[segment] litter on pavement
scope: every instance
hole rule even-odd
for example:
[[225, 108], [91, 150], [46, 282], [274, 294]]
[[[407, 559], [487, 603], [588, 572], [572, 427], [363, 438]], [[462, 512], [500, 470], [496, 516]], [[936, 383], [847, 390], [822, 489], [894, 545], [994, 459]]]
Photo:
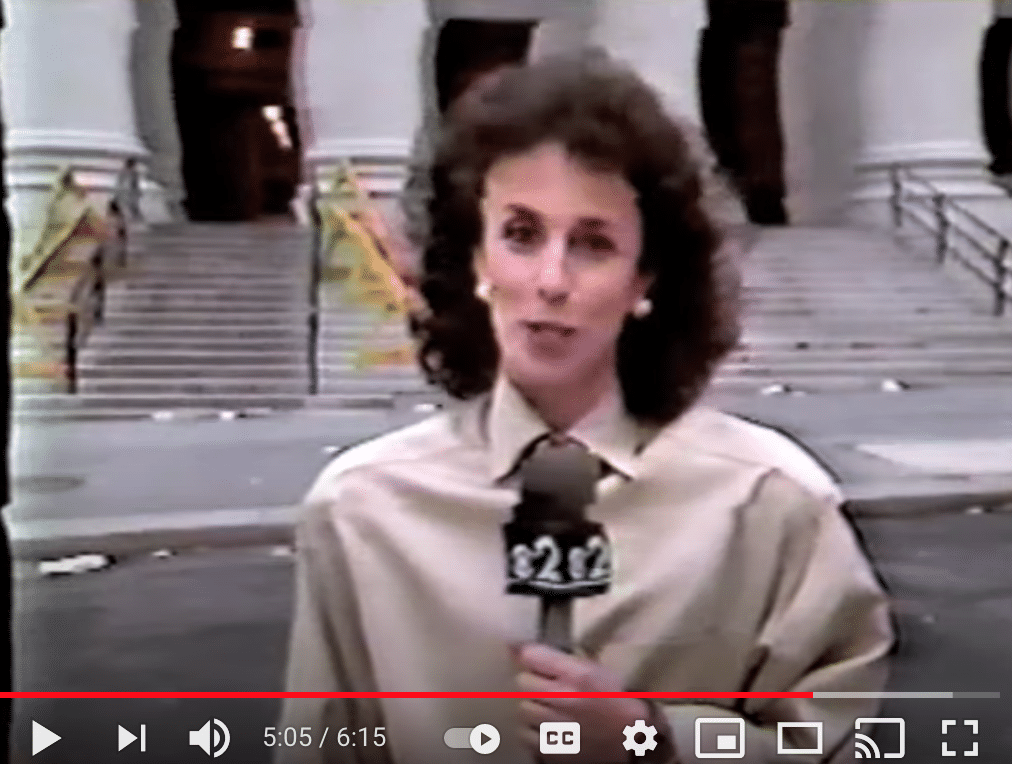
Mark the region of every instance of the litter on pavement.
[[70, 575], [101, 570], [111, 566], [113, 562], [113, 558], [109, 556], [100, 554], [84, 554], [40, 562], [38, 568], [41, 575]]

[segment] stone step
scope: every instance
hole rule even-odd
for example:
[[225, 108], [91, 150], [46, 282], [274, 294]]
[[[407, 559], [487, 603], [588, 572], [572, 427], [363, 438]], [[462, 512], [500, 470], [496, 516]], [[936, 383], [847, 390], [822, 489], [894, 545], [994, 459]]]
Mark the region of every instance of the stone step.
[[193, 341], [239, 342], [306, 342], [308, 333], [307, 323], [299, 321], [291, 326], [274, 326], [252, 327], [219, 325], [210, 327], [192, 326], [101, 326], [88, 338], [87, 348], [115, 346], [121, 343], [143, 345], [149, 343], [154, 344], [177, 343], [184, 346]]
[[885, 293], [878, 295], [849, 295], [812, 289], [803, 293], [756, 296], [745, 294], [745, 299], [753, 309], [781, 310], [786, 308], [809, 307], [821, 310], [832, 308], [843, 308], [864, 311], [875, 305], [877, 312], [906, 312], [923, 308], [929, 308], [936, 313], [948, 313], [964, 315], [976, 315], [983, 319], [988, 319], [990, 315], [981, 310], [954, 300], [949, 300], [927, 293], [912, 295], [890, 295]]
[[107, 315], [100, 330], [112, 330], [116, 325], [134, 328], [149, 328], [160, 330], [178, 328], [220, 327], [224, 330], [240, 330], [245, 327], [272, 329], [281, 328], [293, 330], [307, 325], [308, 315], [275, 313], [264, 315], [250, 312], [230, 313], [221, 312], [217, 313], [209, 312], [149, 313], [139, 312]]
[[838, 352], [858, 350], [915, 350], [920, 351], [934, 348], [959, 350], [994, 349], [1003, 350], [1012, 346], [1012, 334], [998, 333], [986, 335], [919, 336], [900, 337], [896, 336], [855, 336], [840, 338], [798, 335], [782, 336], [746, 331], [735, 352], [755, 351], [760, 352], [810, 352], [817, 351]]
[[239, 395], [284, 395], [297, 396], [308, 392], [307, 381], [298, 379], [264, 379], [221, 380], [210, 378], [201, 378], [186, 380], [106, 380], [82, 378], [78, 382], [78, 392], [82, 394], [134, 396], [139, 394], [150, 395], [154, 394], [187, 396], [206, 395], [224, 396]]
[[856, 363], [888, 361], [903, 363], [924, 360], [932, 360], [952, 362], [973, 362], [976, 358], [985, 361], [1004, 361], [1012, 366], [1012, 347], [997, 346], [969, 348], [932, 346], [919, 348], [845, 349], [789, 349], [774, 350], [763, 348], [732, 351], [727, 360], [745, 363], [768, 363], [785, 362], [818, 363], [829, 361]]
[[260, 262], [239, 258], [213, 257], [197, 260], [180, 258], [168, 260], [134, 258], [120, 276], [132, 280], [136, 278], [140, 283], [163, 281], [173, 283], [193, 281], [212, 281], [259, 282], [267, 283], [284, 279], [295, 278], [308, 282], [310, 271], [309, 264], [286, 262], [282, 263]]
[[195, 282], [270, 283], [284, 279], [295, 279], [302, 283], [308, 283], [309, 269], [293, 269], [290, 265], [285, 267], [244, 265], [242, 262], [230, 263], [188, 263], [163, 264], [155, 262], [131, 263], [126, 276], [131, 281], [136, 279], [137, 283], [162, 282], [173, 284]]
[[[832, 273], [824, 268], [809, 274], [785, 266], [784, 273], [778, 273], [767, 267], [762, 270], [743, 273], [743, 288], [759, 296], [782, 293], [789, 294], [806, 292], [812, 286], [822, 286], [828, 293], [844, 295], [860, 295], [865, 289], [872, 295], [887, 295], [891, 290], [904, 295], [937, 294], [939, 285], [936, 278], [922, 278], [912, 274], [895, 282], [881, 278], [867, 279], [855, 279], [844, 273]], [[954, 302], [963, 301], [959, 294], [945, 294], [946, 298]]]
[[305, 348], [299, 348], [291, 350], [256, 353], [234, 351], [226, 352], [219, 351], [153, 352], [145, 352], [139, 351], [131, 353], [107, 352], [82, 352], [80, 357], [82, 362], [110, 367], [128, 367], [133, 365], [190, 366], [199, 365], [209, 367], [217, 366], [290, 365], [302, 362], [305, 357]]
[[[293, 379], [280, 380], [199, 378], [188, 380], [131, 380], [127, 381], [83, 379], [78, 380], [78, 394], [135, 396], [140, 395], [292, 395], [308, 394], [308, 384], [307, 380]], [[353, 379], [321, 380], [320, 391], [331, 393], [378, 394], [393, 394], [399, 391], [411, 391], [423, 388], [425, 384], [420, 378], [399, 380], [379, 379]]]
[[141, 364], [131, 365], [126, 368], [83, 362], [77, 367], [80, 379], [99, 380], [109, 380], [127, 382], [135, 380], [141, 382], [153, 380], [184, 380], [196, 378], [230, 379], [257, 378], [280, 381], [294, 379], [303, 379], [308, 377], [308, 363], [303, 359], [302, 363], [274, 364], [268, 366], [256, 364], [229, 366], [209, 366], [202, 364], [185, 365]]
[[[175, 334], [164, 335], [156, 338], [129, 338], [98, 336], [91, 337], [79, 354], [81, 358], [103, 357], [109, 354], [154, 353], [175, 353], [282, 352], [296, 350], [308, 351], [308, 331], [300, 334], [293, 333], [285, 336], [262, 338], [224, 335], [210, 332], [198, 336], [182, 337]], [[394, 338], [381, 343], [376, 337], [358, 334], [339, 339], [329, 339], [316, 347], [320, 357], [353, 357], [363, 350], [399, 349], [408, 342], [407, 338]], [[25, 343], [12, 349], [25, 352], [38, 351], [37, 345]]]
[[188, 281], [146, 283], [141, 281], [112, 283], [107, 291], [106, 298], [137, 299], [161, 296], [167, 294], [190, 294], [201, 297], [217, 294], [228, 295], [243, 295], [251, 298], [262, 297], [269, 298], [286, 294], [303, 301], [308, 301], [309, 290], [306, 283], [290, 279], [246, 282], [234, 280], [202, 281]]
[[763, 365], [752, 363], [735, 364], [729, 363], [721, 365], [721, 372], [728, 375], [733, 374], [746, 377], [781, 375], [804, 376], [819, 376], [835, 374], [861, 376], [873, 375], [885, 378], [927, 374], [935, 376], [946, 376], [954, 379], [964, 376], [992, 376], [997, 378], [1012, 377], [1012, 364], [1005, 362], [976, 362], [940, 363], [922, 362], [892, 363], [885, 359], [878, 363], [870, 362], [854, 363], [832, 362], [805, 364], [787, 362], [775, 365]]
[[276, 292], [269, 294], [247, 294], [240, 291], [227, 292], [220, 294], [179, 289], [151, 294], [109, 294], [105, 304], [106, 313], [129, 313], [139, 310], [170, 310], [196, 312], [219, 310], [225, 313], [259, 311], [274, 313], [280, 310], [306, 310], [307, 295], [295, 292]]
[[285, 337], [266, 339], [239, 337], [223, 337], [215, 335], [188, 338], [171, 335], [155, 338], [134, 339], [114, 338], [106, 336], [97, 336], [89, 340], [81, 355], [105, 355], [109, 353], [127, 354], [133, 352], [155, 351], [172, 353], [181, 352], [211, 353], [216, 352], [278, 352], [297, 348], [306, 349], [308, 340], [305, 331], [301, 334], [293, 333]]
[[113, 298], [106, 301], [103, 308], [106, 315], [129, 314], [140, 311], [150, 311], [203, 312], [219, 310], [223, 312], [250, 312], [261, 311], [267, 314], [288, 311], [308, 311], [307, 302], [303, 296], [287, 295], [282, 294], [270, 296], [253, 296], [237, 293], [227, 298], [217, 299], [210, 296], [175, 293], [162, 293], [164, 294], [142, 298]]
[[[95, 329], [96, 333], [108, 332], [112, 335], [120, 331], [162, 333], [178, 330], [202, 331], [207, 326], [223, 332], [240, 332], [248, 327], [268, 330], [307, 331], [309, 315], [307, 307], [301, 312], [293, 308], [288, 311], [275, 311], [263, 314], [253, 312], [211, 311], [148, 312], [144, 311], [131, 312], [117, 311], [105, 314], [103, 323]], [[348, 314], [337, 315], [321, 314], [320, 337], [340, 339], [346, 337], [369, 336], [382, 337], [407, 336], [407, 329], [397, 325], [392, 328], [379, 324], [373, 316]]]
[[[79, 364], [78, 369], [80, 378], [122, 380], [167, 380], [206, 377], [218, 379], [240, 379], [245, 377], [283, 380], [308, 377], [308, 364], [304, 358], [301, 363], [277, 364], [266, 366], [259, 364], [221, 366], [142, 364], [132, 365], [125, 369], [89, 363]], [[399, 381], [405, 379], [420, 378], [420, 371], [413, 367], [373, 367], [361, 370], [350, 363], [330, 362], [321, 362], [318, 367], [321, 377], [330, 378], [346, 377], [352, 380], [359, 379]]]
[[902, 320], [890, 315], [888, 322], [873, 324], [844, 317], [811, 316], [806, 322], [791, 322], [775, 321], [759, 316], [745, 316], [745, 334], [768, 336], [782, 336], [788, 333], [801, 339], [816, 339], [835, 338], [841, 340], [861, 340], [869, 338], [879, 338], [892, 341], [913, 339], [921, 341], [961, 338], [972, 341], [978, 338], [991, 339], [1006, 339], [1012, 336], [1012, 328], [997, 323], [987, 324], [960, 321], [929, 323], [923, 320]]
[[206, 305], [195, 304], [173, 308], [166, 306], [146, 310], [141, 305], [131, 309], [110, 305], [104, 313], [104, 321], [107, 325], [118, 323], [132, 323], [149, 321], [153, 323], [176, 322], [184, 324], [196, 321], [211, 319], [216, 323], [224, 323], [245, 318], [268, 323], [288, 323], [297, 319], [306, 319], [308, 307], [291, 304], [280, 304], [273, 306], [231, 304], [227, 309], [210, 303]]
[[23, 423], [56, 423], [70, 421], [137, 421], [168, 416], [169, 420], [186, 420], [219, 419], [225, 413], [242, 416], [260, 416], [279, 411], [287, 411], [305, 408], [326, 411], [373, 409], [393, 409], [399, 406], [406, 407], [421, 402], [442, 402], [446, 399], [437, 393], [412, 393], [394, 396], [322, 395], [301, 398], [291, 403], [283, 401], [270, 406], [274, 399], [253, 398], [249, 399], [227, 399], [232, 405], [213, 405], [220, 400], [187, 399], [175, 406], [173, 398], [163, 400], [164, 405], [121, 406], [103, 399], [92, 399], [90, 405], [76, 408], [15, 408], [12, 413], [14, 420]]
[[[892, 376], [884, 377], [843, 375], [814, 378], [803, 377], [793, 378], [778, 376], [767, 378], [746, 378], [738, 376], [727, 377], [717, 376], [711, 383], [711, 387], [716, 391], [740, 394], [759, 395], [772, 385], [786, 384], [803, 394], [815, 395], [848, 392], [878, 392], [884, 395], [903, 394], [882, 391], [882, 383], [889, 379], [897, 379]], [[949, 387], [955, 384], [962, 388], [971, 388], [978, 385], [987, 390], [995, 384], [996, 378], [988, 375], [972, 376], [955, 379], [945, 376], [921, 376], [913, 379], [903, 378], [902, 381], [913, 389], [935, 389]]]
[[214, 261], [236, 265], [246, 264], [253, 268], [272, 267], [283, 268], [302, 267], [303, 263], [309, 265], [311, 254], [309, 244], [294, 246], [288, 245], [281, 247], [268, 244], [256, 245], [241, 242], [237, 244], [190, 244], [168, 243], [149, 245], [147, 249], [132, 252], [131, 262], [140, 263], [163, 263], [169, 267], [175, 267], [179, 263], [188, 261], [197, 262]]
[[297, 292], [301, 294], [308, 294], [308, 281], [304, 283], [285, 277], [273, 276], [261, 279], [212, 279], [191, 276], [175, 279], [145, 280], [133, 277], [130, 281], [116, 282], [109, 290], [109, 295], [141, 296], [181, 290], [198, 294], [209, 293], [232, 294], [238, 290], [251, 294], [272, 294], [278, 292]]
[[193, 396], [170, 394], [92, 395], [43, 394], [39, 395], [18, 395], [13, 398], [13, 408], [15, 412], [32, 411], [68, 412], [83, 409], [136, 409], [148, 411], [195, 408], [218, 409], [240, 409], [267, 408], [277, 410], [289, 410], [302, 408], [304, 395], [217, 395]]

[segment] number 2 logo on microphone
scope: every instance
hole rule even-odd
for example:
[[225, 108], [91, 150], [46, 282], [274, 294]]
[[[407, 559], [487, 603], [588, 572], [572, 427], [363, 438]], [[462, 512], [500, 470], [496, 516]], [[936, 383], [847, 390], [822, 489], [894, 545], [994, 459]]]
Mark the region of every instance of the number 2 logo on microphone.
[[571, 596], [600, 593], [606, 590], [611, 577], [611, 551], [607, 541], [602, 534], [595, 534], [587, 538], [578, 538], [543, 534], [530, 541], [508, 538], [508, 575], [511, 591], [539, 594], [563, 594]]

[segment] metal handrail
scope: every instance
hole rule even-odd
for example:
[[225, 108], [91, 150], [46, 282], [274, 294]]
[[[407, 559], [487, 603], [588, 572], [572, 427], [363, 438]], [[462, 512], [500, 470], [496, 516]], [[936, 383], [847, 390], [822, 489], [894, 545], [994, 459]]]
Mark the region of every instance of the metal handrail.
[[[107, 282], [107, 249], [110, 232], [107, 227], [117, 214], [122, 214], [115, 195], [110, 201], [107, 217], [103, 222], [90, 217], [95, 209], [86, 205], [64, 226], [65, 230], [58, 234], [59, 239], [48, 245], [52, 250], [40, 257], [13, 296], [17, 303], [16, 311], [28, 331], [33, 332], [32, 326], [44, 319], [39, 309], [35, 307], [30, 290], [59, 257], [62, 249], [72, 236], [74, 228], [84, 220], [103, 232], [96, 254], [88, 261], [92, 270], [89, 290], [83, 294], [76, 290], [72, 292], [70, 301], [58, 303], [45, 302], [45, 309], [62, 313], [63, 328], [61, 353], [63, 374], [70, 394], [78, 393], [78, 352], [86, 337], [87, 328], [104, 319]], [[76, 189], [73, 167], [67, 166], [61, 170], [54, 195]], [[126, 230], [119, 226], [113, 235], [121, 238], [119, 267], [125, 265]], [[41, 335], [37, 335], [38, 341], [44, 345], [47, 341]]]
[[[992, 314], [1003, 317], [1007, 304], [1012, 304], [1012, 245], [1009, 238], [926, 179], [919, 176], [905, 165], [896, 163], [889, 166], [890, 189], [890, 206], [894, 228], [902, 227], [904, 216], [934, 236], [936, 261], [940, 266], [950, 256], [990, 287], [993, 293]], [[976, 251], [990, 267], [985, 269], [966, 256], [954, 242], [955, 237]], [[988, 247], [975, 232], [960, 224], [960, 217], [996, 241], [994, 247]], [[917, 207], [928, 212], [930, 221], [915, 213], [911, 207]], [[920, 188], [922, 192], [908, 191], [906, 183]]]
[[319, 208], [320, 200], [318, 183], [315, 178], [311, 184], [309, 199], [309, 214], [311, 225], [310, 271], [308, 290], [308, 334], [307, 357], [309, 395], [318, 395], [320, 374], [319, 363], [320, 301], [320, 286], [322, 279], [322, 242], [323, 230], [322, 219]]

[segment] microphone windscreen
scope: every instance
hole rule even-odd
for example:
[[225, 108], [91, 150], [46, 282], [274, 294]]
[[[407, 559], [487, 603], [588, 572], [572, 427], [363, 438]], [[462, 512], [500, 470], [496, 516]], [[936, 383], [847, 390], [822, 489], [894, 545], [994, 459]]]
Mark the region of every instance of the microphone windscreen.
[[559, 519], [583, 517], [585, 508], [594, 502], [596, 482], [600, 474], [600, 461], [579, 443], [568, 441], [557, 444], [550, 441], [538, 448], [520, 466], [522, 500], [518, 508], [527, 505], [532, 509], [536, 507], [545, 520], [545, 511]]

